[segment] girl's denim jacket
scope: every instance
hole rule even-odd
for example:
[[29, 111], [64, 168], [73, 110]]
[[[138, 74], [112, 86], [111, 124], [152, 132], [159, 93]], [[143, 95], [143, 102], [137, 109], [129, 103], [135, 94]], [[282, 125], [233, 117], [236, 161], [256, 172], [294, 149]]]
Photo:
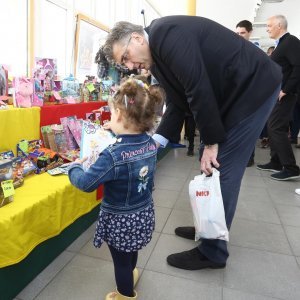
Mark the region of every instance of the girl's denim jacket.
[[71, 166], [68, 173], [71, 183], [78, 188], [86, 192], [91, 192], [98, 188], [100, 184], [104, 184], [104, 196], [101, 205], [101, 210], [112, 213], [130, 213], [141, 210], [149, 205], [152, 200], [152, 191], [154, 176], [156, 165], [156, 157], [157, 151], [155, 143], [153, 139], [145, 133], [140, 134], [118, 135], [116, 143], [111, 145], [102, 152], [96, 162], [85, 172], [80, 164], [75, 164]]

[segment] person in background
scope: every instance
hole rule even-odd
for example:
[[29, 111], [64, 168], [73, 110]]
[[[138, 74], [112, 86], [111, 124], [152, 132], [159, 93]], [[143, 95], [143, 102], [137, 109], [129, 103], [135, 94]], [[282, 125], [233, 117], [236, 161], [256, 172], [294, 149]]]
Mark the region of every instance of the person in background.
[[191, 156], [190, 157], [194, 156], [194, 141], [195, 137], [196, 125], [195, 121], [191, 112], [188, 113], [187, 112], [184, 120], [185, 136], [185, 137], [188, 141], [188, 147], [187, 156]]
[[247, 20], [241, 20], [236, 26], [236, 33], [242, 37], [246, 40], [249, 41], [253, 31], [253, 27], [251, 22]]
[[[253, 27], [251, 22], [247, 20], [241, 20], [236, 26], [236, 33], [242, 37], [246, 40], [249, 41], [253, 31]], [[250, 167], [254, 165], [255, 150], [255, 146], [248, 162], [247, 167]]]
[[[108, 35], [104, 47], [104, 52], [108, 58], [131, 69], [149, 69], [164, 89], [167, 95], [166, 108], [159, 126], [153, 137], [158, 145], [165, 146], [168, 141], [174, 141], [180, 134], [186, 112], [192, 111], [202, 142], [200, 148], [200, 169], [207, 175], [211, 174], [213, 166], [220, 170], [220, 182], [227, 226], [230, 228], [235, 212], [242, 178], [256, 141], [270, 113], [274, 106], [280, 90], [281, 74], [279, 66], [268, 58], [266, 54], [253, 44], [241, 38], [235, 33], [212, 20], [195, 16], [167, 16], [155, 20], [144, 30], [142, 26], [123, 21], [116, 23]], [[224, 268], [229, 255], [226, 242], [222, 240], [202, 239], [200, 245], [188, 251], [172, 254], [167, 257], [168, 264], [181, 269], [196, 270], [207, 268]], [[174, 232], [180, 237], [195, 239], [195, 227], [177, 227]]]
[[[298, 133], [299, 135], [300, 125], [300, 121], [299, 123], [300, 119], [300, 85], [298, 88], [297, 96], [297, 100], [294, 113], [294, 119], [295, 119], [297, 123], [296, 122], [296, 126], [298, 129]], [[300, 148], [299, 138], [297, 135], [297, 144], [295, 146], [296, 148]]]
[[267, 30], [269, 37], [276, 40], [277, 46], [270, 56], [272, 60], [280, 65], [283, 73], [281, 88], [278, 100], [268, 120], [268, 132], [270, 144], [270, 162], [264, 164], [256, 165], [259, 170], [276, 172], [270, 176], [273, 179], [281, 181], [295, 179], [300, 177], [300, 172], [299, 167], [296, 162], [292, 147], [289, 138], [289, 123], [292, 118], [293, 111], [297, 100], [297, 89], [300, 84], [300, 40], [296, 37], [287, 32], [288, 23], [285, 17], [281, 15], [271, 16], [267, 21]]
[[71, 183], [82, 191], [91, 192], [97, 189], [100, 185], [104, 183], [104, 194], [100, 210], [94, 241], [95, 247], [100, 247], [103, 242], [107, 243], [113, 259], [117, 289], [113, 292], [108, 294], [105, 299], [110, 300], [137, 299], [137, 294], [134, 289], [138, 276], [136, 265], [138, 257], [138, 252], [150, 242], [155, 224], [154, 206], [152, 196], [157, 149], [154, 140], [146, 133], [153, 125], [156, 107], [162, 100], [161, 95], [156, 88], [154, 91], [140, 80], [134, 79], [128, 79], [120, 87], [109, 104], [111, 112], [111, 121], [103, 126], [111, 130], [116, 136], [116, 142], [103, 151], [95, 163], [88, 170], [84, 171], [81, 165], [84, 160], [77, 160], [70, 168], [68, 173]]
[[[269, 146], [269, 141], [267, 129], [267, 122], [264, 127], [260, 136], [261, 142], [261, 148], [268, 148]], [[275, 48], [275, 46], [270, 46], [267, 50], [267, 52], [266, 52], [268, 56], [270, 56], [274, 50]]]

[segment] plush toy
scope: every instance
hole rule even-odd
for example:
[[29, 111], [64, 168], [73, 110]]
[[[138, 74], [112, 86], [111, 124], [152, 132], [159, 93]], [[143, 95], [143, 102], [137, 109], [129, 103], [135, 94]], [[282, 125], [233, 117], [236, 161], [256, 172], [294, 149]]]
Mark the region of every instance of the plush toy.
[[33, 82], [30, 80], [24, 77], [16, 77], [14, 81], [15, 92], [16, 102], [18, 107], [30, 107], [32, 106], [33, 86]]

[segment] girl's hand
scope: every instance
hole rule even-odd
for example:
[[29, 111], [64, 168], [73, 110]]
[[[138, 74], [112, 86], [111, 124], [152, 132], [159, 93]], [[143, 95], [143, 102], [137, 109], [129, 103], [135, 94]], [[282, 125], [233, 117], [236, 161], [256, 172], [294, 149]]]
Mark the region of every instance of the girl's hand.
[[213, 144], [215, 145], [206, 145], [204, 149], [200, 164], [201, 168], [201, 172], [202, 170], [206, 175], [210, 175], [212, 172], [212, 167], [213, 165], [216, 169], [217, 168], [220, 166], [216, 159], [218, 154], [218, 144]]
[[99, 107], [101, 108], [91, 111], [94, 113], [98, 113], [98, 112], [102, 113], [104, 110], [104, 108], [103, 107]]
[[85, 157], [81, 159], [79, 158], [78, 158], [73, 162], [79, 164], [83, 164], [83, 162], [84, 162], [89, 158]]
[[104, 123], [102, 127], [106, 130], [111, 130], [111, 126], [110, 123], [111, 125], [110, 121], [105, 123]]

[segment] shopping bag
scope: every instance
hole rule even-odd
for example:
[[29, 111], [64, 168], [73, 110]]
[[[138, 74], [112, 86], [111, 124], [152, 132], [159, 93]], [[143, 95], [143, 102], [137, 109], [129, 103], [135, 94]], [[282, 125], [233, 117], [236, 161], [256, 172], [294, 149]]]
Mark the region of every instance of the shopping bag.
[[226, 225], [224, 209], [219, 178], [220, 174], [218, 170], [214, 169], [211, 177], [207, 177], [204, 173], [195, 177], [189, 184], [189, 196], [193, 214], [195, 229], [195, 242], [201, 238], [210, 239], [219, 239], [229, 241], [229, 233]]

